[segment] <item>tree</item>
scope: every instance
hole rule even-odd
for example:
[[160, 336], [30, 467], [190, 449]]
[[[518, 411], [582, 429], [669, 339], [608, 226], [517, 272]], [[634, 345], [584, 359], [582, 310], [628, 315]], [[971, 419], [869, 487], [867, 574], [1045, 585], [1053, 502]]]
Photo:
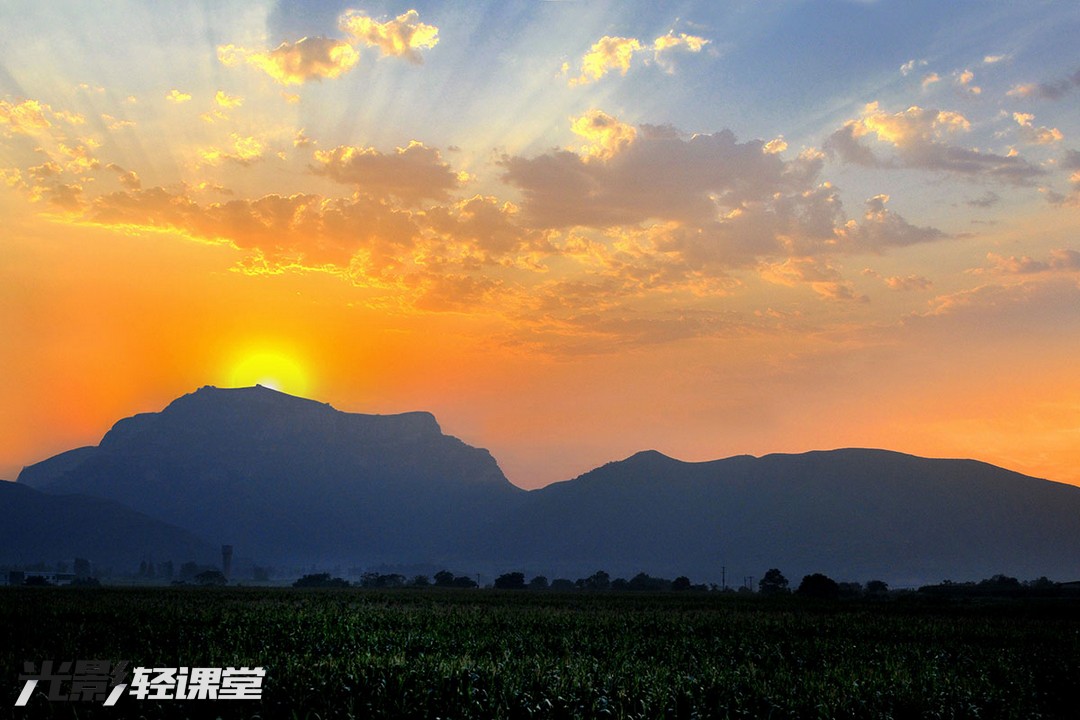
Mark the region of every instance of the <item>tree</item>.
[[644, 572], [640, 572], [629, 580], [627, 586], [627, 590], [638, 591], [664, 591], [671, 588], [671, 582], [663, 578], [653, 577]]
[[193, 579], [195, 575], [199, 572], [199, 566], [193, 561], [183, 562], [180, 568], [180, 579], [185, 580]]
[[684, 576], [678, 576], [672, 583], [670, 588], [674, 591], [686, 591], [691, 589], [692, 584], [688, 577]]
[[549, 585], [547, 577], [542, 575], [538, 575], [531, 579], [528, 586], [530, 590], [547, 590]]
[[331, 577], [329, 573], [306, 574], [293, 583], [293, 588], [338, 588], [349, 587], [349, 582], [339, 577]]
[[439, 587], [450, 587], [454, 585], [454, 574], [447, 570], [443, 570], [435, 573], [434, 578], [435, 585]]
[[494, 583], [495, 588], [500, 589], [509, 589], [516, 590], [525, 588], [525, 581], [524, 574], [520, 572], [511, 572], [499, 576]]
[[862, 596], [864, 591], [863, 586], [857, 582], [838, 582], [839, 596], [845, 598], [857, 598]]
[[426, 575], [418, 574], [412, 580], [411, 584], [415, 587], [428, 587], [431, 583], [429, 579]]
[[808, 598], [823, 599], [835, 599], [839, 597], [840, 591], [839, 585], [832, 579], [820, 573], [815, 573], [804, 577], [796, 591], [797, 595]]
[[865, 593], [867, 597], [882, 597], [888, 594], [888, 585], [884, 581], [878, 580], [872, 580], [867, 582], [865, 588]]
[[202, 586], [222, 586], [226, 585], [227, 581], [223, 573], [219, 570], [206, 570], [195, 575], [193, 579], [198, 584]]
[[600, 570], [587, 578], [579, 579], [576, 584], [583, 589], [588, 590], [608, 590], [610, 586], [610, 577], [607, 572]]
[[771, 568], [765, 574], [759, 582], [759, 590], [762, 595], [777, 595], [789, 593], [789, 582], [779, 569], [775, 568]]
[[374, 572], [366, 572], [361, 577], [361, 586], [367, 588], [396, 588], [403, 587], [405, 582], [405, 577], [399, 574], [381, 574]]

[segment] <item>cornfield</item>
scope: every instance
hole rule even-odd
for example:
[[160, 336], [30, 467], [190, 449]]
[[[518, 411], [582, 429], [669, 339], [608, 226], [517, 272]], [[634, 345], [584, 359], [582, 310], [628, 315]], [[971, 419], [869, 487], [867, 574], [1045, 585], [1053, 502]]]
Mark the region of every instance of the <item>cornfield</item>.
[[[953, 603], [906, 600], [811, 603], [788, 597], [772, 600], [705, 593], [631, 594], [413, 590], [382, 591], [221, 588], [2, 588], [0, 592], [0, 685], [3, 711], [13, 717], [280, 718], [290, 719], [375, 718], [988, 718], [1074, 717], [1080, 705], [1080, 614], [1074, 601]], [[37, 692], [26, 707], [14, 707], [24, 661], [83, 659], [128, 660], [133, 666], [261, 666], [267, 669], [261, 701], [151, 701], [125, 697], [112, 709], [88, 702], [52, 702]]]

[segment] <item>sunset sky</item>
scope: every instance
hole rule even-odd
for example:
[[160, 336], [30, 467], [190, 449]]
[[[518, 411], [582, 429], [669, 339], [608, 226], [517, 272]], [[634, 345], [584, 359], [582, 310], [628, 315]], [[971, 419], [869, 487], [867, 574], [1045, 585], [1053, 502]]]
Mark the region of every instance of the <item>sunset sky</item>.
[[513, 483], [534, 488], [650, 447], [685, 460], [854, 446], [880, 447], [934, 457], [972, 457], [1042, 477], [1080, 485], [1080, 3], [879, 1], [338, 3], [334, 2], [74, 3], [6, 1], [0, 18], [0, 478], [67, 448], [97, 443], [113, 422], [204, 386], [267, 384], [357, 413], [432, 411], [446, 432], [491, 451]]

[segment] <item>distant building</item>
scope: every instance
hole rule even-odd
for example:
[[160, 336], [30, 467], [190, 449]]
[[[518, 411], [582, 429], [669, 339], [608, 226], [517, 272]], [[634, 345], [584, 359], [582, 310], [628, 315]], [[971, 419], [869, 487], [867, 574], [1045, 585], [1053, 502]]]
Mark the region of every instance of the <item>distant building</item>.
[[231, 575], [231, 569], [233, 550], [233, 545], [222, 545], [222, 573], [227, 581]]

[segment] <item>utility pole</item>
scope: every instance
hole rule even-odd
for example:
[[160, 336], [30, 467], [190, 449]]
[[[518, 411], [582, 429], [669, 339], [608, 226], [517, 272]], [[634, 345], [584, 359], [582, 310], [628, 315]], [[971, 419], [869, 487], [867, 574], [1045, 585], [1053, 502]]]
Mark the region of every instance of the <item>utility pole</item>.
[[726, 566], [722, 566], [721, 571], [722, 569], [722, 589], [726, 591]]

